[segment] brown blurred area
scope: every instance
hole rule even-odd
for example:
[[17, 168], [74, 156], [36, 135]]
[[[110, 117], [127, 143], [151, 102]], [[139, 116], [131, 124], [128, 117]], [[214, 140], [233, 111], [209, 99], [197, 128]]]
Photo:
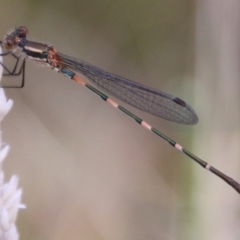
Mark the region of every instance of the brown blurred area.
[[[23, 202], [27, 205], [27, 209], [20, 212], [17, 224], [21, 239], [48, 240], [77, 239], [100, 240], [138, 240], [239, 239], [239, 195], [221, 180], [201, 168], [185, 156], [137, 124], [121, 112], [116, 110], [86, 89], [49, 69], [28, 61], [26, 73], [26, 86], [22, 89], [9, 89], [5, 91], [7, 97], [14, 100], [13, 108], [2, 124], [3, 140], [12, 147], [4, 165], [6, 179], [13, 174], [18, 174], [23, 192]], [[188, 0], [176, 1], [150, 0], [115, 1], [101, 0], [80, 1], [74, 0], [64, 1], [10, 0], [0, 2], [0, 32], [4, 35], [8, 30], [20, 25], [28, 27], [29, 39], [51, 44], [62, 53], [82, 59], [106, 70], [179, 97], [189, 103], [196, 111], [201, 121], [195, 126], [185, 126], [165, 121], [137, 110], [122, 103], [121, 104], [182, 145], [223, 172], [240, 181], [239, 86], [240, 78], [239, 61], [239, 18], [240, 4], [238, 0], [222, 1], [194, 1]]]

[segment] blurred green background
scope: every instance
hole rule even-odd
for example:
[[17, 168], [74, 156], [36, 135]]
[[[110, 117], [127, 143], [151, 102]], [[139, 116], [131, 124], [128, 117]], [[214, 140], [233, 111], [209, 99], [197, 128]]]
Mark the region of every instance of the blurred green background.
[[[23, 202], [27, 205], [27, 209], [20, 212], [17, 223], [20, 239], [49, 240], [73, 239], [104, 240], [138, 240], [239, 239], [239, 195], [222, 181], [198, 166], [189, 159], [118, 111], [102, 101], [88, 90], [49, 69], [27, 61], [26, 87], [20, 90], [6, 89], [6, 95], [14, 101], [14, 107], [5, 120], [2, 127], [4, 141], [10, 144], [11, 150], [4, 164], [6, 179], [14, 173], [20, 177], [20, 185], [23, 189]], [[217, 168], [235, 178], [240, 180], [239, 167], [240, 152], [239, 99], [239, 14], [240, 1], [217, 1], [165, 0], [114, 1], [104, 0], [100, 1], [62, 0], [41, 1], [27, 0], [10, 0], [1, 2], [0, 13], [0, 31], [2, 35], [20, 24], [29, 28], [29, 39], [51, 44], [62, 53], [82, 59], [106, 70], [182, 98], [196, 110], [200, 119], [199, 125], [193, 126], [185, 126], [173, 123], [154, 117], [121, 103], [121, 104], [182, 145]]]

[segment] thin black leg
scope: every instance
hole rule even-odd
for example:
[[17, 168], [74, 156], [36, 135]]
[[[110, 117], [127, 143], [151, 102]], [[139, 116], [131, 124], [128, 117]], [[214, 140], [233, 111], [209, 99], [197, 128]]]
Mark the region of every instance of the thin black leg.
[[4, 86], [0, 85], [0, 88], [23, 88], [25, 83], [25, 69], [26, 59], [24, 58], [21, 66], [18, 72], [16, 72], [17, 70], [17, 68], [19, 64], [20, 56], [16, 56], [15, 54], [11, 54], [16, 60], [16, 62], [12, 71], [7, 68], [4, 64], [0, 62], [0, 64], [1, 64], [3, 68], [7, 73], [2, 74], [7, 77], [10, 76], [18, 76], [22, 74], [22, 78], [21, 85], [17, 86]]
[[16, 73], [17, 68], [19, 63], [20, 57], [21, 56], [16, 56], [15, 54], [11, 54], [16, 60], [13, 70], [9, 70], [4, 64], [0, 62], [0, 63], [4, 69], [7, 73], [3, 74], [5, 76], [11, 75], [11, 76], [15, 75], [13, 76], [17, 76], [21, 74], [21, 70], [22, 66], [21, 67], [19, 71], [19, 72]]

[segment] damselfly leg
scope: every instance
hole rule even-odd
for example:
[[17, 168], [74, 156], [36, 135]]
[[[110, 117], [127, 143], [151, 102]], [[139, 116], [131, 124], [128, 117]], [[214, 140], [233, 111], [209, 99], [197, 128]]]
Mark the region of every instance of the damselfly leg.
[[7, 57], [8, 57], [15, 61], [13, 64], [13, 69], [11, 70], [7, 65], [2, 62], [0, 62], [0, 63], [4, 70], [3, 76], [6, 77], [10, 77], [15, 76], [13, 77], [20, 76], [21, 74], [22, 78], [20, 84], [21, 85], [8, 85], [2, 84], [1, 83], [0, 88], [22, 88], [24, 87], [25, 79], [25, 63], [26, 65], [25, 57], [22, 59], [21, 55], [17, 56], [17, 55], [11, 52], [8, 52], [0, 54], [3, 58], [4, 61]]

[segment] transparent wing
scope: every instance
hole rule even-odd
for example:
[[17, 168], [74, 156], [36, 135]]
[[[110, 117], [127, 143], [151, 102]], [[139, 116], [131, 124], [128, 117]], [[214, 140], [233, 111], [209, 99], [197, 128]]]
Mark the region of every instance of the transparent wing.
[[58, 57], [63, 64], [68, 68], [74, 71], [79, 72], [88, 78], [92, 82], [100, 88], [114, 97], [136, 108], [149, 113], [165, 119], [171, 121], [184, 124], [195, 124], [198, 122], [198, 118], [194, 110], [187, 104], [182, 100], [178, 98], [163, 92], [159, 91], [153, 89], [143, 85], [130, 80], [105, 71], [95, 66], [81, 60], [73, 58], [61, 53], [57, 53]]

